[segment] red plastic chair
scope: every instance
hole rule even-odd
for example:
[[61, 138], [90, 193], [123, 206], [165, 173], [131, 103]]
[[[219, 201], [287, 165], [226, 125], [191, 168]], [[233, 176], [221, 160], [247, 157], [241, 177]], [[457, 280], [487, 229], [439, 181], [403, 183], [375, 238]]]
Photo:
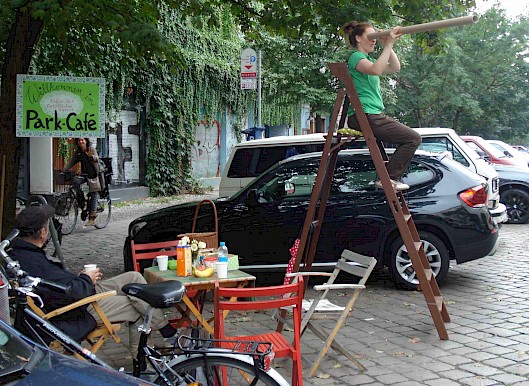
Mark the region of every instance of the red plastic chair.
[[141, 272], [141, 269], [139, 261], [142, 260], [148, 260], [152, 261], [157, 256], [162, 255], [172, 256], [176, 257], [176, 248], [178, 245], [179, 239], [170, 241], [149, 243], [137, 244], [133, 241], [131, 241], [131, 247], [133, 263], [133, 269], [138, 272]]
[[[252, 288], [220, 288], [218, 281], [215, 285], [214, 307], [215, 325], [215, 338], [224, 340], [237, 341], [245, 340], [261, 342], [272, 342], [275, 357], [289, 357], [293, 360], [292, 375], [292, 386], [303, 385], [300, 343], [301, 309], [304, 287], [303, 279], [301, 275], [296, 283], [276, 286]], [[292, 306], [294, 334], [294, 342], [290, 343], [282, 333], [275, 331], [249, 336], [226, 336], [224, 317], [226, 312], [234, 310], [241, 311], [251, 311], [273, 309]], [[222, 343], [222, 347], [231, 349], [235, 348], [235, 343]], [[241, 301], [232, 298], [248, 298], [253, 300]]]

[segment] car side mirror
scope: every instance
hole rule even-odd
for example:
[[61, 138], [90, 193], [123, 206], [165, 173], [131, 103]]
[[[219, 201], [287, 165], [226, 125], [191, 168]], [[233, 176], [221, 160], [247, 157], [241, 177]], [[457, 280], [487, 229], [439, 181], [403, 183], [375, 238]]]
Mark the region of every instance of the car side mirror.
[[504, 151], [504, 155], [508, 157], [513, 158], [514, 156], [506, 150]]
[[245, 202], [248, 207], [254, 207], [258, 205], [259, 203], [259, 201], [258, 196], [259, 198], [258, 190], [256, 189], [252, 189], [248, 191], [248, 193]]

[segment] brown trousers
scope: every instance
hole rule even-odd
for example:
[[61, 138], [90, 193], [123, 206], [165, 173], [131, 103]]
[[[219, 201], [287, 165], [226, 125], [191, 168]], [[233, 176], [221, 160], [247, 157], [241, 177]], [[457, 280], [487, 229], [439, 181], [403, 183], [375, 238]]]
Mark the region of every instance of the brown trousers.
[[[373, 133], [377, 140], [391, 143], [398, 146], [386, 165], [391, 180], [399, 181], [406, 171], [415, 151], [421, 145], [421, 136], [414, 130], [390, 117], [383, 114], [366, 114]], [[361, 130], [357, 117], [354, 115], [348, 117], [348, 127], [354, 129]]]

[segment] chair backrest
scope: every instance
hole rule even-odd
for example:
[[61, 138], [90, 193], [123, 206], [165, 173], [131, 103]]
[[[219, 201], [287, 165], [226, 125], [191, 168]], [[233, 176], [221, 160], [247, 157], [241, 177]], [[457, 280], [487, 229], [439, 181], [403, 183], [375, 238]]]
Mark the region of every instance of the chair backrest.
[[133, 241], [131, 241], [131, 245], [133, 264], [134, 271], [141, 272], [141, 269], [139, 261], [142, 260], [149, 260], [151, 261], [159, 255], [176, 256], [176, 248], [178, 245], [179, 239], [170, 241], [150, 243], [137, 244]]
[[[301, 320], [301, 308], [304, 292], [304, 285], [303, 278], [300, 276], [296, 283], [265, 287], [231, 288], [224, 288], [220, 287], [219, 282], [215, 282], [215, 293], [214, 297], [215, 305], [215, 331], [224, 331], [224, 311], [236, 310], [241, 311], [275, 309], [285, 307], [292, 306], [294, 317], [294, 323], [295, 329], [299, 328]], [[245, 301], [238, 300], [242, 298], [247, 298]]]
[[352, 275], [356, 276], [360, 278], [359, 284], [364, 286], [372, 271], [376, 265], [377, 261], [374, 257], [364, 256], [349, 250], [344, 250], [341, 255], [341, 257], [338, 261], [334, 271], [338, 274], [337, 270], [338, 271], [344, 271]]

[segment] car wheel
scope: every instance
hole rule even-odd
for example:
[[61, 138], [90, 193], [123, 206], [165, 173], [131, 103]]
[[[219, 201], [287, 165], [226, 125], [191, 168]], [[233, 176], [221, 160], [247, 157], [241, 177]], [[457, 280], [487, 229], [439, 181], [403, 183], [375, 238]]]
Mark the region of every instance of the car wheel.
[[519, 189], [509, 189], [501, 194], [501, 202], [507, 207], [507, 211], [508, 219], [507, 223], [516, 224], [524, 224], [529, 222], [529, 193], [523, 190]]
[[[388, 263], [389, 272], [397, 288], [412, 290], [416, 289], [419, 283], [409, 255], [401, 237], [399, 237], [391, 244], [391, 253]], [[449, 268], [449, 255], [448, 250], [443, 241], [431, 233], [427, 232], [421, 232], [419, 233], [423, 246], [424, 250], [437, 281], [439, 284], [445, 277]]]

